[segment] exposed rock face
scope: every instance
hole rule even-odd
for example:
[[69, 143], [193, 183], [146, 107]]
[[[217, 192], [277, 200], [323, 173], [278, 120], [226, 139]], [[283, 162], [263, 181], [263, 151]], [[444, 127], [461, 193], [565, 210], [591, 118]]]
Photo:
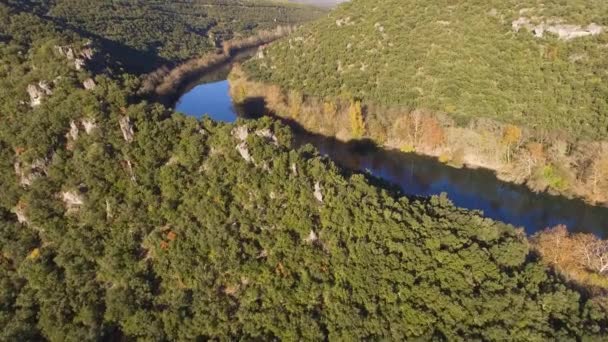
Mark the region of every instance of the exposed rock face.
[[318, 239], [318, 237], [316, 233], [312, 230], [311, 230], [308, 236], [304, 241], [308, 243], [313, 243], [317, 241]]
[[77, 140], [79, 133], [79, 129], [76, 123], [77, 122], [71, 121], [70, 124], [70, 129], [66, 136], [68, 139]]
[[25, 212], [25, 210], [24, 206], [20, 205], [17, 205], [14, 209], [13, 207], [13, 211], [15, 214], [19, 223], [25, 224], [29, 224], [29, 220]]
[[55, 46], [56, 51], [62, 56], [66, 57], [69, 61], [73, 61], [76, 70], [80, 70], [86, 65], [87, 61], [92, 60], [94, 56], [94, 51], [89, 47], [84, 48], [77, 54], [71, 46]]
[[84, 204], [84, 200], [83, 196], [79, 193], [75, 191], [65, 191], [61, 193], [61, 197], [68, 210], [68, 211], [73, 210], [80, 206]]
[[85, 131], [87, 134], [91, 134], [93, 130], [97, 128], [98, 127], [94, 120], [90, 119], [82, 119], [81, 122], [82, 126], [83, 126]]
[[119, 122], [120, 128], [124, 139], [127, 143], [131, 143], [133, 140], [134, 134], [133, 127], [130, 121], [130, 117], [125, 116], [121, 118], [120, 117]]
[[45, 96], [49, 96], [53, 93], [49, 85], [46, 81], [41, 81], [37, 84], [31, 84], [27, 86], [27, 92], [30, 98], [30, 106], [33, 107], [39, 106], [42, 102], [42, 100]]
[[542, 21], [538, 24], [534, 24], [532, 20], [536, 21], [540, 18], [534, 18], [520, 17], [512, 22], [512, 27], [513, 31], [518, 32], [523, 28], [524, 28], [533, 33], [538, 38], [542, 38], [546, 32], [547, 32], [557, 35], [560, 40], [569, 40], [582, 37], [601, 34], [604, 30], [602, 26], [592, 23], [584, 27], [577, 25], [564, 24], [559, 20]]
[[236, 138], [241, 141], [245, 141], [247, 139], [249, 132], [248, 134], [248, 130], [247, 126], [238, 126], [232, 130], [232, 135]]
[[323, 203], [323, 196], [321, 191], [321, 187], [319, 182], [316, 182], [314, 186], [314, 196], [319, 202]]
[[248, 162], [253, 162], [253, 159], [249, 152], [247, 145], [245, 142], [243, 142], [239, 144], [235, 147], [243, 159]]
[[254, 133], [258, 136], [266, 139], [273, 142], [273, 144], [278, 145], [278, 140], [276, 136], [270, 131], [271, 130], [267, 128], [265, 129], [258, 130]]
[[298, 176], [298, 174], [297, 167], [295, 163], [292, 163], [291, 168], [293, 175]]
[[95, 82], [92, 78], [87, 78], [83, 83], [83, 87], [87, 90], [91, 90], [95, 88], [96, 87], [96, 83]]
[[48, 161], [45, 159], [38, 159], [28, 166], [24, 165], [24, 163], [18, 160], [14, 164], [14, 169], [17, 176], [20, 180], [20, 185], [25, 186], [30, 186], [34, 180], [40, 177], [47, 175], [48, 171]]

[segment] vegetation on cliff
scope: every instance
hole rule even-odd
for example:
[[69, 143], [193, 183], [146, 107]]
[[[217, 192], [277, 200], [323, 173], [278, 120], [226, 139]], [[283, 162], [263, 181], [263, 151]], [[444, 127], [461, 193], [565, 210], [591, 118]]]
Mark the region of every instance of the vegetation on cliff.
[[[540, 262], [522, 232], [510, 226], [484, 218], [479, 213], [456, 208], [445, 197], [409, 198], [374, 185], [375, 180], [342, 171], [309, 146], [293, 151], [290, 130], [268, 119], [230, 125], [184, 117], [156, 104], [139, 102], [134, 94], [140, 88], [139, 79], [129, 75], [91, 74], [85, 57], [99, 52], [96, 41], [90, 42], [33, 14], [21, 13], [0, 2], [0, 49], [0, 243], [0, 340], [175, 340], [214, 339], [351, 340], [362, 339], [515, 340], [576, 339], [607, 336], [608, 312], [606, 298], [573, 287]], [[359, 114], [358, 105], [353, 103], [353, 113]]]

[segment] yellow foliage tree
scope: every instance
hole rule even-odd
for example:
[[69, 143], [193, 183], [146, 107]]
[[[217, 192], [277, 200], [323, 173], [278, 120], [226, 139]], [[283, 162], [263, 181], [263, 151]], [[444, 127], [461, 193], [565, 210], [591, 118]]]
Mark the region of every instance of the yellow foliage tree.
[[502, 141], [505, 145], [507, 150], [506, 153], [507, 162], [510, 163], [511, 161], [513, 151], [516, 146], [521, 142], [522, 134], [522, 130], [518, 126], [512, 125], [507, 125], [504, 130], [503, 133]]
[[289, 102], [289, 113], [290, 117], [294, 119], [298, 117], [302, 109], [303, 100], [302, 96], [299, 92], [295, 91], [291, 91], [289, 94], [288, 98]]
[[360, 101], [352, 101], [349, 110], [349, 116], [350, 120], [352, 137], [357, 139], [363, 137], [365, 133], [365, 126], [362, 109]]

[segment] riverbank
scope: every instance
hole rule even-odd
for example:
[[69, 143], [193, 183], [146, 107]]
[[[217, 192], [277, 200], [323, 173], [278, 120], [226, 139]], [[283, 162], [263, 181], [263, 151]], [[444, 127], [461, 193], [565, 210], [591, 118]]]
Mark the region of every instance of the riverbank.
[[167, 67], [162, 67], [144, 77], [140, 91], [140, 95], [150, 96], [167, 105], [175, 101], [177, 96], [183, 92], [184, 85], [190, 83], [198, 78], [202, 75], [208, 73], [214, 69], [220, 67], [229, 63], [240, 53], [247, 50], [252, 50], [281, 38], [291, 33], [296, 28], [291, 26], [279, 26], [273, 30], [266, 30], [258, 32], [255, 36], [245, 38], [241, 38], [223, 42], [221, 48], [181, 64], [171, 69]]
[[526, 186], [536, 192], [547, 192], [551, 194], [580, 199], [592, 205], [606, 206], [608, 202], [608, 144], [604, 142], [571, 141], [561, 133], [538, 131], [485, 119], [461, 122], [449, 115], [422, 110], [413, 110], [383, 107], [351, 100], [346, 96], [342, 98], [320, 99], [250, 79], [242, 68], [235, 67], [229, 78], [233, 97], [237, 103], [253, 99], [263, 99], [267, 108], [278, 116], [295, 120], [309, 131], [345, 141], [367, 138], [384, 147], [434, 157], [443, 163], [455, 167], [481, 168], [493, 171], [500, 180]]

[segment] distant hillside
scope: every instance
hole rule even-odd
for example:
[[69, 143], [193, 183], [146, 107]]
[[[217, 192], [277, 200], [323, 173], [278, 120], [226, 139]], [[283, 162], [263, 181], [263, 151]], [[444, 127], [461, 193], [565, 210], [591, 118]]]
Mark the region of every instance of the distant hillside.
[[108, 50], [115, 54], [114, 59], [120, 59], [128, 64], [128, 68], [137, 71], [146, 71], [160, 64], [182, 61], [202, 54], [220, 46], [221, 42], [235, 38], [253, 35], [256, 31], [274, 28], [280, 25], [292, 25], [309, 21], [324, 13], [321, 9], [308, 6], [260, 0], [205, 0], [183, 1], [156, 0], [142, 1], [137, 0], [113, 1], [59, 0], [23, 1], [7, 0], [28, 11], [34, 11], [66, 28], [76, 30], [84, 36], [100, 40]]
[[483, 117], [520, 125], [567, 132], [575, 136], [595, 139], [607, 137], [608, 130], [608, 2], [599, 0], [555, 1], [474, 0], [463, 2], [442, 0], [356, 0], [341, 6], [326, 17], [305, 27], [297, 34], [266, 50], [265, 58], [256, 60], [247, 66], [247, 71], [257, 78], [320, 97], [345, 96], [379, 104], [413, 109], [422, 108], [450, 114], [461, 121]]

